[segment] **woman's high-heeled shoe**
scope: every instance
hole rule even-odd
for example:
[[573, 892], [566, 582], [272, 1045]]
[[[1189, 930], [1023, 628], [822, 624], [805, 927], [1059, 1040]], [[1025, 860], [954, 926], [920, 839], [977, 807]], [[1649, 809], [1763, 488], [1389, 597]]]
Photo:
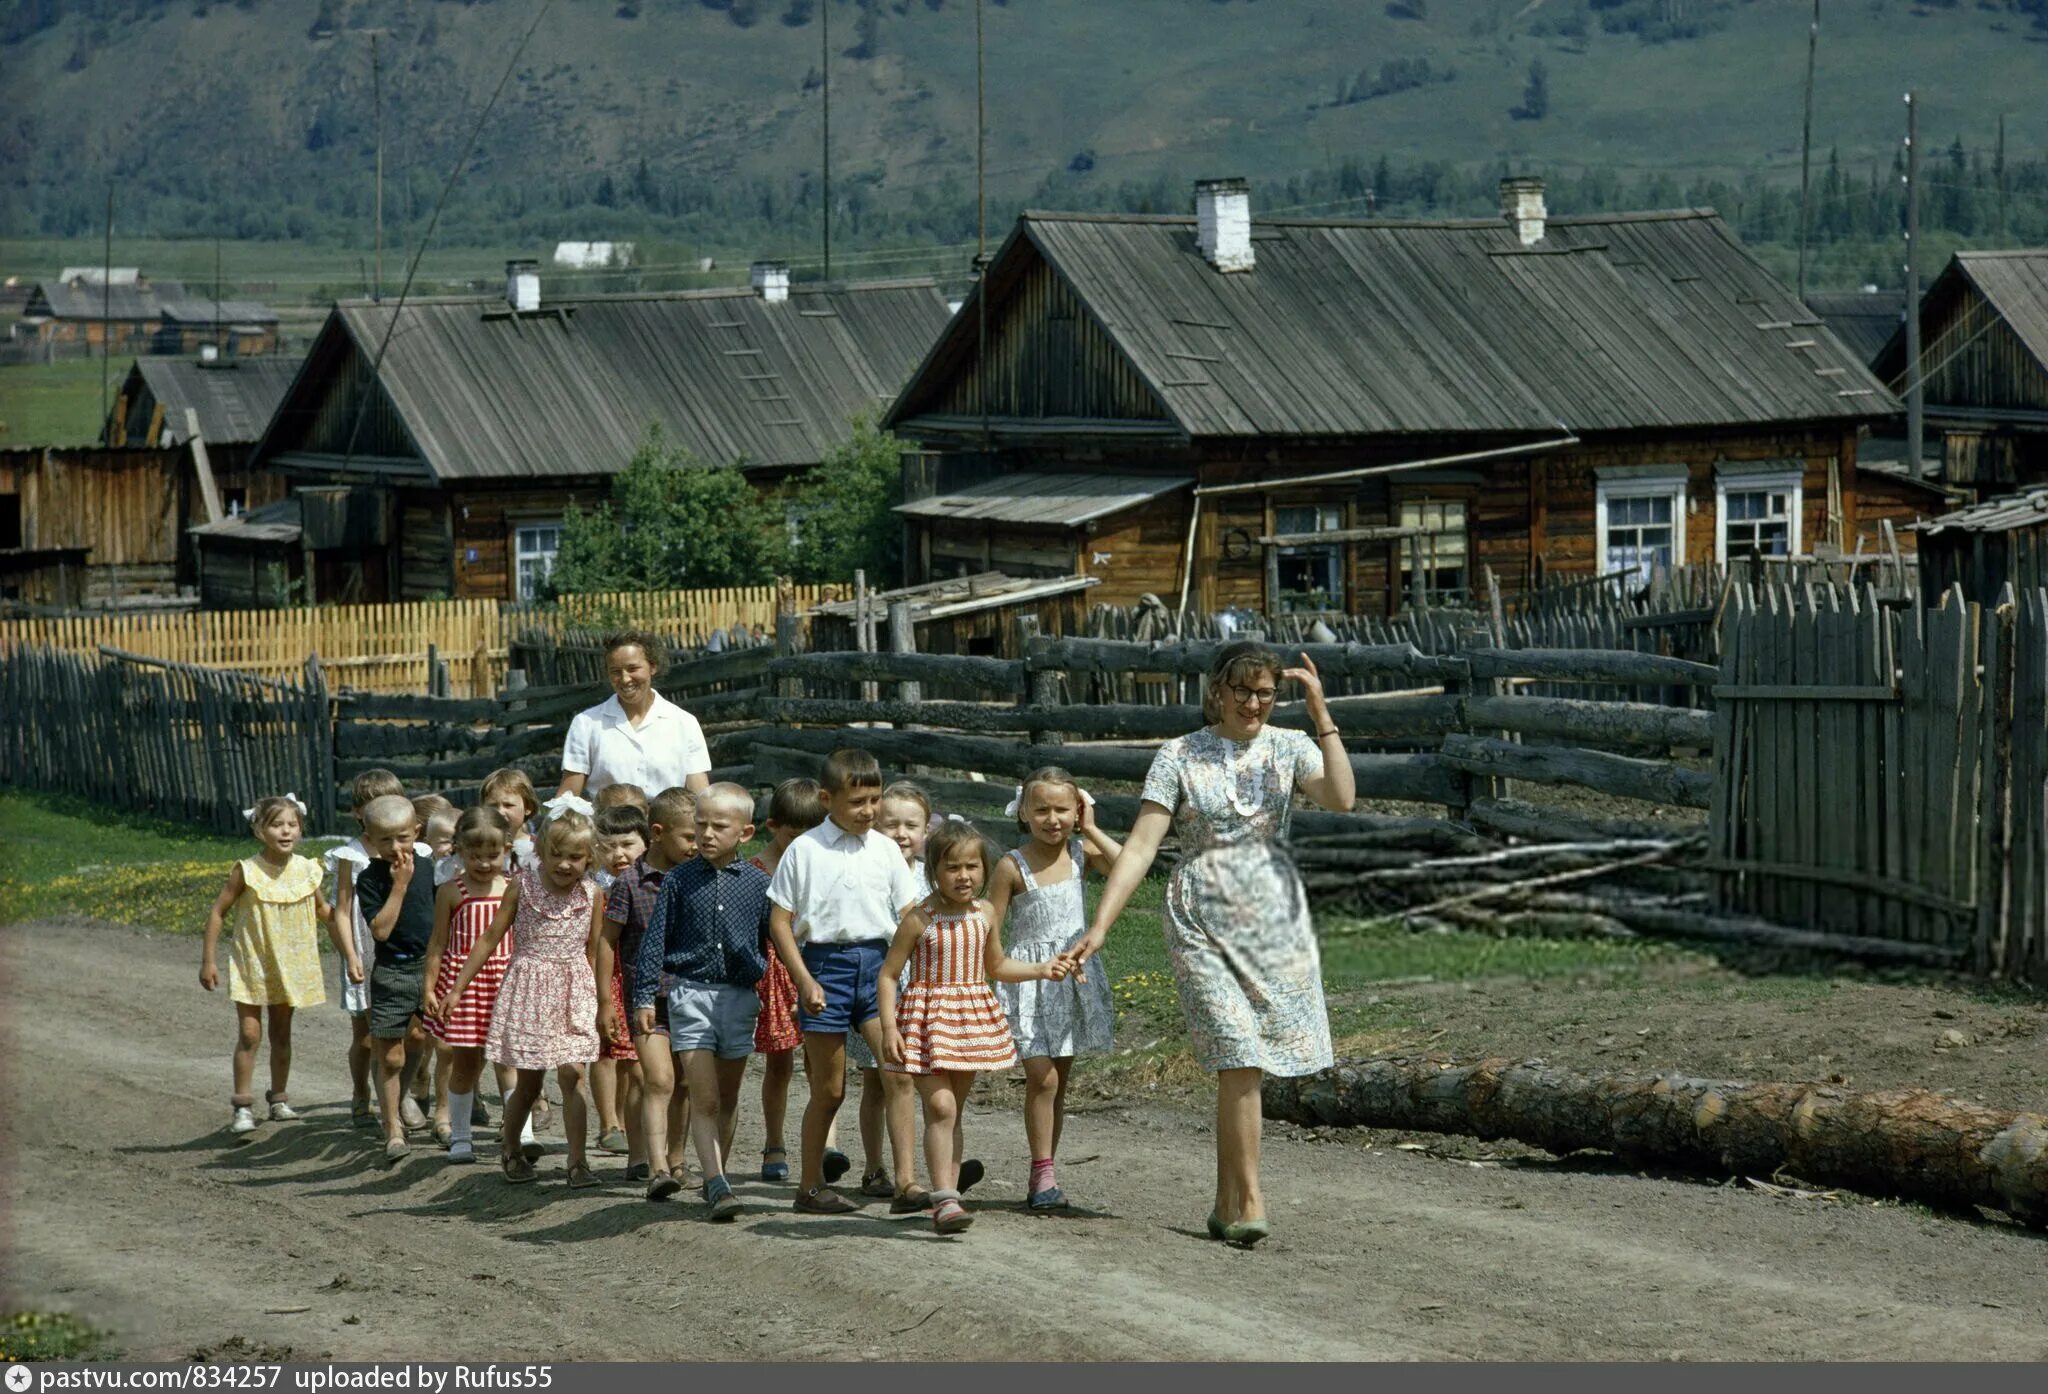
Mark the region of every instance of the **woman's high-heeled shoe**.
[[1244, 1220], [1221, 1226], [1220, 1238], [1225, 1242], [1249, 1248], [1270, 1235], [1270, 1224], [1265, 1218]]
[[1212, 1210], [1207, 1218], [1207, 1230], [1210, 1238], [1220, 1241], [1225, 1238], [1225, 1227], [1218, 1214]]

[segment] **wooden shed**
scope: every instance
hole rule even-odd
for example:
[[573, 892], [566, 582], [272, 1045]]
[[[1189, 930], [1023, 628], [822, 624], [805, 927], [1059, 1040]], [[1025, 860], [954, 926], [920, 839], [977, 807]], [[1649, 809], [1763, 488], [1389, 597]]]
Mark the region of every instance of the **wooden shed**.
[[[1096, 578], [1073, 576], [1033, 578], [988, 572], [869, 594], [866, 601], [878, 636], [885, 636], [889, 610], [897, 603], [908, 603], [917, 653], [1018, 658], [1015, 619], [1029, 615], [1044, 635], [1079, 635], [1095, 596]], [[810, 612], [812, 649], [822, 651], [857, 649], [857, 603], [852, 597], [822, 603]], [[877, 643], [886, 648], [886, 636]]]
[[[1929, 435], [1940, 433], [1944, 479], [1954, 485], [1988, 496], [2048, 482], [2048, 250], [1958, 251], [1926, 292], [1920, 305], [1925, 414]], [[1903, 326], [1878, 356], [1874, 368], [1896, 391], [1905, 389], [1905, 349]]]
[[2048, 486], [1982, 501], [1920, 525], [1919, 569], [1923, 600], [1929, 606], [1938, 605], [1952, 587], [1960, 587], [1968, 600], [1988, 606], [1998, 604], [2008, 584], [2018, 591], [2048, 587]]
[[1506, 181], [1500, 218], [1420, 221], [1253, 218], [1243, 181], [1205, 181], [1193, 217], [1025, 213], [884, 423], [926, 448], [905, 470], [912, 581], [990, 567], [1100, 579], [1099, 601], [1128, 605], [1147, 593], [1200, 610], [1394, 612], [1417, 602], [1461, 604], [1489, 568], [1509, 592], [1579, 577], [1647, 578], [1655, 566], [1856, 548], [1859, 433], [1900, 410], [1893, 394], [1706, 209], [1552, 218], [1537, 180]]
[[202, 608], [239, 610], [289, 607], [303, 600], [306, 550], [302, 544], [302, 502], [296, 494], [189, 530], [194, 544], [197, 586]]

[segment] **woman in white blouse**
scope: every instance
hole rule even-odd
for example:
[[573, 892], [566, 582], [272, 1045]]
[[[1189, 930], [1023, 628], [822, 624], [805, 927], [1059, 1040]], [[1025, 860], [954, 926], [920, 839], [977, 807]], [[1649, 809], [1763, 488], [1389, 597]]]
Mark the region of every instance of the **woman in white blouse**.
[[615, 782], [637, 785], [650, 797], [678, 784], [697, 792], [709, 788], [710, 755], [697, 719], [656, 692], [654, 682], [660, 668], [661, 642], [654, 636], [629, 629], [609, 635], [605, 641], [606, 674], [615, 696], [574, 716], [565, 741], [558, 793], [574, 793], [590, 799]]

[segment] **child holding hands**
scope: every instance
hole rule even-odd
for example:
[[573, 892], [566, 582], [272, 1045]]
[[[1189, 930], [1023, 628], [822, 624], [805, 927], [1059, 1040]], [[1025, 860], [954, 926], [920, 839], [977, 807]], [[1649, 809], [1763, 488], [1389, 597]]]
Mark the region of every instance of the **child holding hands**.
[[408, 1054], [408, 1036], [415, 1027], [424, 994], [425, 955], [434, 929], [435, 899], [430, 847], [416, 841], [420, 829], [413, 806], [403, 796], [387, 795], [373, 800], [363, 809], [364, 841], [371, 860], [354, 878], [355, 897], [367, 921], [375, 947], [375, 961], [370, 974], [369, 1025], [388, 1160], [397, 1161], [407, 1152], [407, 1120], [401, 1113]]
[[[480, 804], [465, 811], [457, 821], [453, 839], [461, 870], [437, 890], [434, 931], [427, 950], [425, 1014], [427, 1029], [444, 1047], [451, 1063], [447, 1095], [448, 1159], [451, 1164], [473, 1164], [473, 1105], [494, 1005], [509, 957], [510, 945], [505, 943], [486, 960], [457, 1011], [444, 1009], [442, 999], [451, 996], [458, 974], [476, 941], [495, 921], [507, 886], [506, 861], [512, 831], [498, 810]], [[539, 1146], [528, 1138], [524, 1145], [529, 1159], [539, 1155]]]
[[219, 986], [217, 949], [226, 915], [240, 907], [229, 949], [229, 994], [236, 1006], [238, 1026], [232, 1066], [231, 1132], [246, 1133], [257, 1127], [252, 1090], [256, 1052], [263, 1040], [266, 1013], [271, 1050], [267, 1116], [272, 1121], [290, 1121], [298, 1116], [287, 1102], [293, 1010], [325, 1001], [317, 945], [317, 925], [325, 924], [347, 967], [347, 980], [360, 983], [364, 973], [350, 937], [345, 936], [321, 893], [321, 864], [294, 852], [303, 834], [303, 807], [292, 794], [261, 798], [245, 813], [262, 852], [233, 864], [206, 922], [199, 981], [209, 993]]
[[[976, 1072], [1011, 1068], [1019, 1060], [1004, 1011], [988, 985], [991, 978], [1004, 982], [1060, 980], [1068, 969], [1062, 957], [1032, 964], [1004, 955], [998, 927], [987, 901], [979, 898], [986, 879], [988, 852], [984, 837], [964, 820], [945, 820], [929, 835], [926, 866], [935, 890], [905, 914], [877, 978], [884, 1054], [889, 1071], [912, 1075], [923, 1101], [927, 1163], [932, 1177], [933, 1229], [943, 1234], [964, 1230], [973, 1220], [960, 1201], [962, 1108]], [[899, 999], [897, 976], [908, 965], [911, 980]]]

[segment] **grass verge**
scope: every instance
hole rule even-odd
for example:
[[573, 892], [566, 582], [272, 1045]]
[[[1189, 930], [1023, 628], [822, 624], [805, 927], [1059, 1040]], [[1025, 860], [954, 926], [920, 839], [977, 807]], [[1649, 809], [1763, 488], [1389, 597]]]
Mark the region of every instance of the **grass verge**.
[[103, 1346], [106, 1335], [69, 1314], [32, 1311], [11, 1311], [0, 1315], [0, 1362], [72, 1361], [109, 1357]]

